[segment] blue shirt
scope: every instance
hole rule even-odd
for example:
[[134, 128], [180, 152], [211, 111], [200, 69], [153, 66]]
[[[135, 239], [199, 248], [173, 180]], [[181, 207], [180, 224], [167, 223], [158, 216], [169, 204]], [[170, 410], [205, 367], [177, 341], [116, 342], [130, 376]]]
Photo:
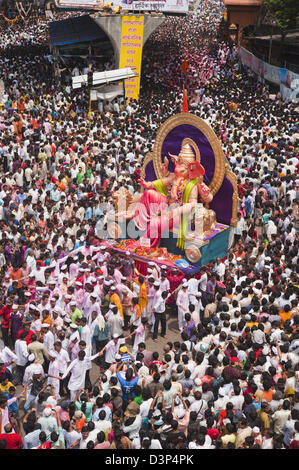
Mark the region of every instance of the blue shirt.
[[92, 211], [91, 207], [88, 207], [86, 210], [84, 220], [90, 220], [92, 217]]
[[16, 200], [18, 204], [22, 203], [27, 197], [27, 196], [24, 192], [23, 194], [19, 193], [17, 196]]
[[132, 362], [131, 359], [131, 358], [130, 354], [126, 353], [127, 354], [123, 354], [121, 357], [121, 363], [128, 362]]
[[[8, 406], [8, 410], [11, 412], [14, 411], [18, 411], [19, 407], [18, 406], [18, 401], [16, 401], [12, 403]], [[7, 398], [8, 399], [12, 398], [12, 397], [9, 393], [5, 393], [5, 395]], [[17, 394], [15, 395], [14, 396], [14, 397], [18, 397], [19, 395]]]
[[23, 448], [26, 449], [31, 449], [40, 445], [39, 435], [41, 431], [41, 429], [37, 429], [29, 433], [24, 437], [23, 444]]
[[129, 382], [124, 379], [119, 372], [116, 375], [117, 378], [121, 386], [123, 394], [123, 399], [126, 400], [127, 400], [128, 393], [129, 394], [133, 394], [131, 395], [135, 396], [135, 394], [131, 392], [134, 387], [138, 382], [138, 377], [136, 377], [130, 381]]
[[99, 414], [103, 409], [106, 413], [106, 420], [113, 422], [112, 421], [112, 414], [111, 409], [107, 406], [104, 405], [102, 408], [98, 408], [93, 414], [92, 417], [92, 421], [99, 421]]

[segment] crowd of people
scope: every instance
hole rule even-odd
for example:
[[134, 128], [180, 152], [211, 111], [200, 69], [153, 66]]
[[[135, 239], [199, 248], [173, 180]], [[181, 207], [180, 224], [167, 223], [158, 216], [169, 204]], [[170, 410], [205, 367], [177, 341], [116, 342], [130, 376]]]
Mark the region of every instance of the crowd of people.
[[[47, 22], [6, 24], [1, 18], [0, 53], [1, 77], [4, 87], [0, 95], [0, 158], [1, 172], [0, 195], [0, 311], [2, 342], [0, 357], [0, 449], [295, 449], [299, 447], [299, 388], [298, 233], [298, 109], [295, 104], [285, 103], [239, 62], [236, 47], [230, 45], [220, 33], [223, 9], [217, 0], [199, 3], [197, 11], [185, 17], [168, 17], [147, 43], [144, 52], [140, 98], [138, 102], [105, 103], [102, 112], [87, 114], [84, 91], [74, 91], [53, 73], [53, 60], [48, 48]], [[130, 252], [120, 255], [103, 243], [107, 238], [107, 214], [113, 207], [113, 193], [124, 186], [133, 197], [141, 192], [137, 178], [145, 156], [152, 148], [158, 127], [170, 116], [181, 111], [183, 83], [187, 89], [190, 111], [209, 123], [221, 141], [227, 159], [238, 178], [238, 225], [233, 228], [229, 251], [225, 259], [218, 259], [203, 267], [198, 275], [185, 277], [183, 273], [153, 262], [148, 263], [146, 275], [141, 275]], [[169, 330], [168, 317], [177, 320], [175, 332]]]

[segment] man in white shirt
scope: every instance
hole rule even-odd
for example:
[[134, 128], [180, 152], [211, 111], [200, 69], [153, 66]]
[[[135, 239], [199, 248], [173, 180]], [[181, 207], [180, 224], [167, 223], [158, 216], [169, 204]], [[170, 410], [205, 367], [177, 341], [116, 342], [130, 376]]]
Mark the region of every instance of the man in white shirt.
[[40, 263], [38, 261], [36, 264], [36, 269], [32, 271], [31, 272], [32, 276], [34, 276], [36, 282], [39, 281], [43, 284], [47, 283], [46, 282], [45, 277], [45, 273], [46, 267], [42, 267]]
[[184, 282], [186, 283], [183, 283], [182, 287], [178, 293], [176, 303], [178, 307], [178, 324], [180, 332], [182, 332], [185, 324], [186, 323], [185, 319], [185, 315], [188, 311], [189, 305], [189, 294], [187, 290], [188, 286], [188, 282]]
[[77, 358], [72, 361], [63, 375], [62, 380], [66, 378], [69, 373], [71, 373], [70, 378], [68, 385], [70, 392], [70, 397], [71, 401], [74, 401], [75, 396], [80, 389], [84, 388], [85, 384], [85, 380], [86, 372], [89, 366], [89, 362], [95, 359], [101, 353], [98, 353], [90, 357], [86, 356], [85, 351], [80, 350]]
[[106, 367], [108, 370], [111, 365], [112, 364], [116, 362], [116, 356], [119, 352], [119, 349], [122, 344], [125, 344], [125, 339], [123, 338], [119, 338], [117, 334], [113, 335], [113, 339], [109, 341], [105, 347], [99, 352], [99, 356], [101, 356], [105, 351], [105, 357]]
[[19, 339], [16, 340], [15, 345], [15, 353], [17, 357], [16, 362], [16, 366], [18, 379], [18, 383], [22, 383], [25, 370], [29, 355], [25, 338], [27, 337], [27, 333], [26, 332], [22, 332]]
[[190, 279], [187, 281], [188, 285], [188, 290], [190, 303], [196, 304], [196, 296], [198, 293], [199, 280], [195, 279], [194, 275], [192, 275]]
[[222, 281], [224, 280], [225, 268], [225, 264], [220, 261], [222, 260], [218, 257], [216, 260], [216, 271], [220, 278], [220, 281]]

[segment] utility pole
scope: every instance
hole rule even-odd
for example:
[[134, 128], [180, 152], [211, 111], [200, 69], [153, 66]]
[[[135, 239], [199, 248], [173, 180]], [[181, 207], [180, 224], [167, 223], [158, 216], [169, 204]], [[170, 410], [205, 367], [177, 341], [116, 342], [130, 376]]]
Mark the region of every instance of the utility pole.
[[88, 113], [88, 117], [91, 117], [91, 90], [93, 83], [93, 78], [92, 67], [91, 63], [89, 63], [88, 80], [87, 85], [88, 83], [88, 87], [87, 87], [89, 95], [89, 104]]

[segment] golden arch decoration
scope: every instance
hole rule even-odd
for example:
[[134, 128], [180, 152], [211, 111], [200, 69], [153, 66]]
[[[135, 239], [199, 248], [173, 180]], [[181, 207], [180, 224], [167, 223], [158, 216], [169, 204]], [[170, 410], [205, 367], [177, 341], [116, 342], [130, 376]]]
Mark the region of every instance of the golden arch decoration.
[[[151, 153], [147, 154], [143, 166], [141, 176], [145, 178], [145, 169], [148, 163], [152, 161], [157, 179], [161, 179], [163, 177], [161, 168], [162, 158], [162, 148], [164, 141], [169, 133], [175, 128], [184, 124], [188, 124], [197, 128], [207, 139], [213, 151], [215, 159], [215, 168], [213, 178], [208, 187], [214, 196], [217, 193], [223, 182], [225, 175], [225, 158], [219, 139], [211, 127], [202, 119], [197, 116], [187, 113], [180, 113], [169, 118], [163, 123], [157, 133], [153, 150]], [[189, 143], [194, 149], [194, 143], [191, 139], [187, 138], [182, 142]], [[196, 155], [196, 159], [200, 159], [200, 156]]]

